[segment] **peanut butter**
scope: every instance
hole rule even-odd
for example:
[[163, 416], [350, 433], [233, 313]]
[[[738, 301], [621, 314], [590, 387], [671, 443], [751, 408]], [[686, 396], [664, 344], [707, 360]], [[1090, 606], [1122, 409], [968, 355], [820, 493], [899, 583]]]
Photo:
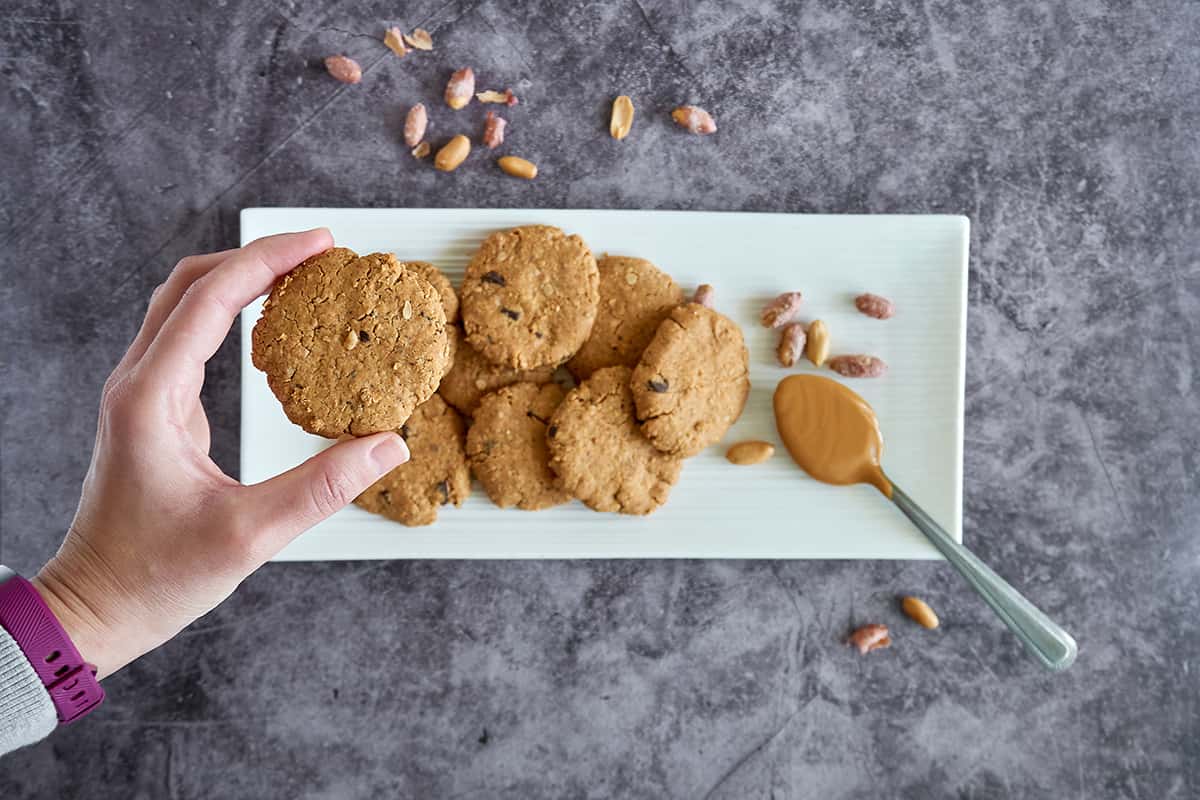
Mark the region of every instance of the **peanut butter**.
[[866, 483], [874, 486], [886, 496], [891, 498], [892, 486], [881, 469], [882, 440], [876, 416], [867, 402], [853, 391], [835, 380], [816, 375], [793, 375], [781, 380], [774, 393], [774, 409], [777, 428], [785, 446], [796, 463], [816, 480], [839, 485]]

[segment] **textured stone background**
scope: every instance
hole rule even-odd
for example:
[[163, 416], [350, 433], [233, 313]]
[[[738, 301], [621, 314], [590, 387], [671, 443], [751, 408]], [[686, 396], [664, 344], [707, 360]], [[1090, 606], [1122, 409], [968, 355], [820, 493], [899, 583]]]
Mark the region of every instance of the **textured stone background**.
[[[1082, 656], [1066, 675], [1044, 675], [944, 564], [829, 562], [352, 563], [267, 566], [220, 609], [107, 683], [110, 701], [87, 721], [0, 762], [0, 797], [751, 797], [1190, 798], [1200, 795], [1200, 502], [1196, 474], [1200, 219], [1200, 6], [1193, 2], [656, 2], [390, 2], [50, 3], [7, 0], [0, 24], [0, 310], [0, 558], [28, 574], [51, 553], [70, 519], [88, 459], [99, 387], [135, 330], [150, 291], [182, 255], [236, 244], [238, 209], [256, 205], [617, 207], [845, 212], [956, 212], [972, 218], [965, 489], [967, 542], [1076, 634]], [[438, 97], [449, 71], [469, 62], [491, 86], [513, 85], [524, 102], [511, 112], [510, 145], [542, 165], [535, 184], [506, 180], [481, 158], [450, 178], [413, 164], [397, 142], [407, 103]], [[206, 392], [218, 462], [236, 470], [239, 378], [232, 337], [211, 365]], [[898, 646], [861, 660], [840, 643], [854, 623], [879, 619], [900, 627]], [[376, 41], [386, 23], [429, 28], [438, 49], [398, 61]], [[946, 621], [940, 633], [924, 635], [901, 621], [892, 598], [908, 590], [927, 596]], [[681, 100], [708, 106], [722, 130], [703, 141], [676, 133], [665, 114]], [[638, 127], [622, 147], [605, 145], [605, 108], [619, 91], [637, 98]], [[364, 82], [345, 88], [322, 74], [319, 58], [343, 50], [364, 63]], [[432, 112], [437, 137], [453, 131], [445, 108]]]

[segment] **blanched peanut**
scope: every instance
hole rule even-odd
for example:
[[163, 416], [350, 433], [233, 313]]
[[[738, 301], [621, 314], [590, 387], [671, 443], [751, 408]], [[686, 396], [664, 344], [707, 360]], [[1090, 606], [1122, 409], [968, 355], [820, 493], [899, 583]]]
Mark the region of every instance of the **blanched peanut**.
[[809, 325], [807, 333], [806, 356], [814, 366], [821, 367], [828, 357], [830, 343], [828, 329], [824, 322], [820, 320], [815, 320]]
[[903, 612], [923, 627], [929, 629], [936, 629], [940, 623], [938, 617], [929, 605], [919, 598], [912, 596], [904, 596], [901, 602]]
[[635, 111], [631, 100], [628, 96], [622, 95], [616, 98], [613, 103], [610, 122], [610, 134], [613, 139], [622, 140], [627, 137], [631, 129]]
[[511, 176], [528, 180], [534, 179], [538, 172], [537, 166], [528, 160], [514, 156], [505, 156], [498, 159], [498, 164], [505, 173]]
[[458, 168], [467, 157], [471, 149], [469, 140], [465, 135], [459, 134], [454, 137], [437, 152], [434, 161], [435, 168], [441, 171], [449, 172]]
[[729, 448], [726, 454], [727, 461], [737, 465], [753, 465], [769, 459], [774, 453], [775, 448], [770, 442], [752, 440], [737, 443]]

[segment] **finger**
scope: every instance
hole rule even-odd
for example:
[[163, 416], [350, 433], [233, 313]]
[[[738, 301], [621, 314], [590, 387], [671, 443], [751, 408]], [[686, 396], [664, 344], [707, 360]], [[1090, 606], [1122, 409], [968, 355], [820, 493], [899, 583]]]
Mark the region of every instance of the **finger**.
[[301, 533], [344, 507], [381, 477], [410, 458], [404, 439], [393, 433], [380, 433], [366, 437], [341, 441], [281, 475], [242, 490], [245, 494], [239, 503], [250, 517], [252, 534], [261, 539], [257, 544], [268, 558]]
[[160, 284], [152, 294], [144, 320], [135, 338], [114, 371], [114, 377], [128, 371], [142, 357], [164, 322], [191, 284], [210, 271], [235, 252], [236, 248], [217, 252], [188, 256], [179, 261], [164, 283]]
[[195, 385], [197, 390], [202, 382], [204, 363], [216, 352], [242, 308], [267, 291], [278, 277], [288, 272], [304, 260], [331, 247], [332, 237], [327, 229], [321, 228], [299, 233], [283, 234], [255, 240], [235, 253], [190, 286], [164, 322], [141, 362], [151, 381], [172, 384], [184, 381]]

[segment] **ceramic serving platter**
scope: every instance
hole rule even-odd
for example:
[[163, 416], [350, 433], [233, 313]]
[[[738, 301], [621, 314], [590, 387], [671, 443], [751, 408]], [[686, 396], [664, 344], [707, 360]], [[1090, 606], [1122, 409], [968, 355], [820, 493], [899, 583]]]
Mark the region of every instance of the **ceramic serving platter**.
[[[578, 503], [536, 513], [498, 509], [477, 487], [461, 508], [444, 507], [435, 525], [411, 529], [351, 506], [301, 536], [279, 555], [282, 560], [428, 558], [938, 558], [937, 554], [884, 497], [869, 487], [834, 487], [815, 482], [794, 466], [781, 446], [773, 424], [771, 396], [778, 381], [794, 370], [813, 371], [806, 361], [789, 371], [775, 363], [776, 333], [759, 327], [758, 314], [765, 301], [784, 290], [801, 290], [805, 297], [804, 319], [825, 319], [831, 333], [833, 353], [871, 353], [891, 365], [884, 379], [848, 381], [877, 411], [885, 442], [883, 464], [887, 473], [960, 541], [968, 223], [960, 216], [848, 216], [659, 211], [252, 208], [241, 214], [241, 241], [281, 232], [327, 225], [338, 243], [360, 252], [391, 251], [401, 259], [433, 261], [456, 283], [481, 238], [494, 230], [532, 223], [550, 224], [581, 235], [596, 252], [645, 257], [672, 275], [689, 292], [700, 282], [716, 286], [716, 308], [740, 324], [750, 350], [752, 390], [745, 412], [723, 441], [686, 462], [668, 503], [648, 518], [595, 513]], [[241, 480], [254, 484], [297, 464], [329, 443], [290, 424], [250, 357], [250, 331], [261, 310], [261, 299], [242, 313]], [[722, 457], [728, 444], [751, 437], [777, 443], [775, 457], [752, 467], [734, 467]], [[898, 310], [894, 318], [880, 322], [857, 313], [851, 300], [865, 290], [892, 297]]]

